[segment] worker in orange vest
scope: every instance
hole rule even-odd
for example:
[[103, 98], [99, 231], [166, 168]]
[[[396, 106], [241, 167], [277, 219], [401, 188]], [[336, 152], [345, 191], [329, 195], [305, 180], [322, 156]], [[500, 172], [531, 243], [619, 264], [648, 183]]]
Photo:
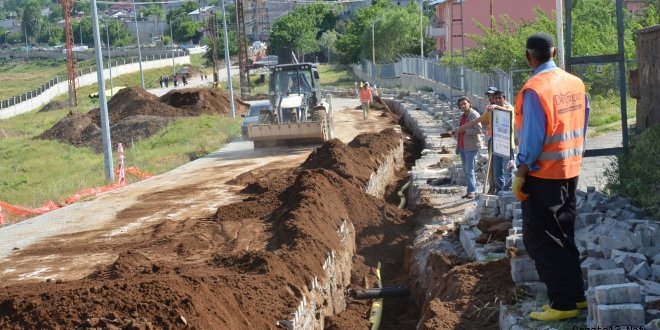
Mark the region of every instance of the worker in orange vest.
[[370, 110], [370, 105], [373, 101], [373, 95], [371, 91], [371, 89], [368, 82], [365, 82], [361, 87], [360, 89], [359, 96], [360, 101], [363, 112], [363, 116], [364, 120], [366, 120], [369, 114]]
[[553, 59], [557, 54], [552, 37], [546, 33], [541, 32], [528, 37], [526, 44], [526, 59], [533, 72], [532, 76], [521, 89], [516, 100], [516, 127], [520, 128], [519, 152], [516, 157], [517, 170], [512, 189], [517, 199], [521, 200], [523, 223], [523, 242], [529, 256], [534, 260], [539, 277], [545, 283], [550, 304], [544, 306], [543, 311], [529, 313], [532, 319], [547, 321], [559, 320], [579, 316], [578, 309], [586, 307], [579, 253], [574, 240], [574, 225], [576, 217], [576, 191], [585, 144], [587, 126], [590, 110], [584, 83], [578, 78], [557, 67]]

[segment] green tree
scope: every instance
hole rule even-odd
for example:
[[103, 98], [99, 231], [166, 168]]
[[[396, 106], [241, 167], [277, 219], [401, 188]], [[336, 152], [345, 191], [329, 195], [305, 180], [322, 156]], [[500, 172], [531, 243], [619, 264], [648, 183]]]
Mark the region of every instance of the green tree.
[[40, 11], [41, 13], [41, 8], [39, 2], [36, 0], [28, 0], [23, 7], [24, 9], [21, 17], [21, 21], [25, 39], [35, 41], [37, 36], [41, 28], [42, 21]]
[[[410, 4], [404, 8], [399, 7], [383, 0], [374, 0], [371, 6], [363, 8], [357, 11], [354, 18], [348, 23], [336, 44], [337, 49], [342, 55], [342, 63], [356, 63], [362, 58], [372, 59], [372, 42], [375, 50], [376, 60], [391, 59], [400, 54], [420, 54], [420, 8], [418, 4]], [[372, 23], [374, 28], [373, 39], [372, 36]], [[423, 17], [425, 23], [429, 18]]]
[[332, 63], [333, 61], [337, 61], [338, 57], [338, 53], [336, 47], [336, 43], [338, 39], [338, 34], [335, 30], [330, 30], [324, 32], [319, 39], [319, 46], [323, 52], [328, 63]]
[[149, 5], [148, 7], [144, 8], [140, 11], [140, 16], [142, 17], [146, 17], [155, 16], [159, 19], [157, 20], [161, 20], [165, 19], [165, 13], [162, 7], [155, 5]]
[[189, 1], [182, 4], [182, 6], [167, 13], [166, 17], [168, 22], [169, 28], [171, 28], [173, 36], [175, 42], [185, 42], [193, 40], [199, 41], [201, 38], [201, 32], [203, 25], [203, 23], [193, 21], [187, 14], [199, 8], [199, 4], [197, 2]]
[[272, 31], [270, 37], [270, 49], [271, 53], [277, 53], [284, 48], [291, 48], [299, 58], [304, 58], [305, 55], [319, 50], [319, 44], [317, 39], [325, 32], [333, 29], [337, 21], [337, 13], [338, 7], [326, 4], [317, 3], [304, 6], [297, 7], [292, 11], [276, 20], [272, 27]]

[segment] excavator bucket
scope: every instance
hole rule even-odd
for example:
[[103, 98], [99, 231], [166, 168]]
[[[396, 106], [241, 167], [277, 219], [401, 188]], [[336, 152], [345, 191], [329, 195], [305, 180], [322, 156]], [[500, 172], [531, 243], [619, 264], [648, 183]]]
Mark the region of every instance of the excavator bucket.
[[248, 128], [248, 135], [253, 142], [255, 148], [284, 145], [322, 144], [327, 138], [327, 133], [324, 123], [320, 122], [306, 122], [302, 123], [269, 124], [259, 125], [253, 125]]

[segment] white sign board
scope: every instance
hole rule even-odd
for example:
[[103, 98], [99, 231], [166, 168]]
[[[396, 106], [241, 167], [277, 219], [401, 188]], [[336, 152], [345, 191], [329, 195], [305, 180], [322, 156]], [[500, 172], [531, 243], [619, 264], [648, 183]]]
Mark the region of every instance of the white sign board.
[[513, 131], [511, 123], [512, 119], [512, 112], [494, 107], [492, 115], [492, 129], [493, 149], [493, 153], [498, 155], [507, 159], [511, 158], [511, 151], [513, 147], [511, 144]]

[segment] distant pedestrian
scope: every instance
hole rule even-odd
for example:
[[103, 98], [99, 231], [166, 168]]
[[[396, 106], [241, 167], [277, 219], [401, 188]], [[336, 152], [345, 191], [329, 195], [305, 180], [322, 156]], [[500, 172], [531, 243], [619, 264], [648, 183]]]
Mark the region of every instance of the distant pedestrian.
[[169, 86], [169, 76], [165, 76], [164, 79], [165, 87], [168, 88]]
[[182, 77], [182, 79], [183, 85], [186, 86], [187, 84], [187, 78], [184, 74]]
[[159, 82], [161, 88], [164, 87], [164, 78], [161, 76], [160, 75]]
[[373, 101], [373, 96], [368, 82], [365, 82], [362, 86], [359, 93], [359, 97], [361, 104], [361, 105], [363, 112], [363, 119], [366, 120], [369, 114], [370, 110], [370, 105]]

